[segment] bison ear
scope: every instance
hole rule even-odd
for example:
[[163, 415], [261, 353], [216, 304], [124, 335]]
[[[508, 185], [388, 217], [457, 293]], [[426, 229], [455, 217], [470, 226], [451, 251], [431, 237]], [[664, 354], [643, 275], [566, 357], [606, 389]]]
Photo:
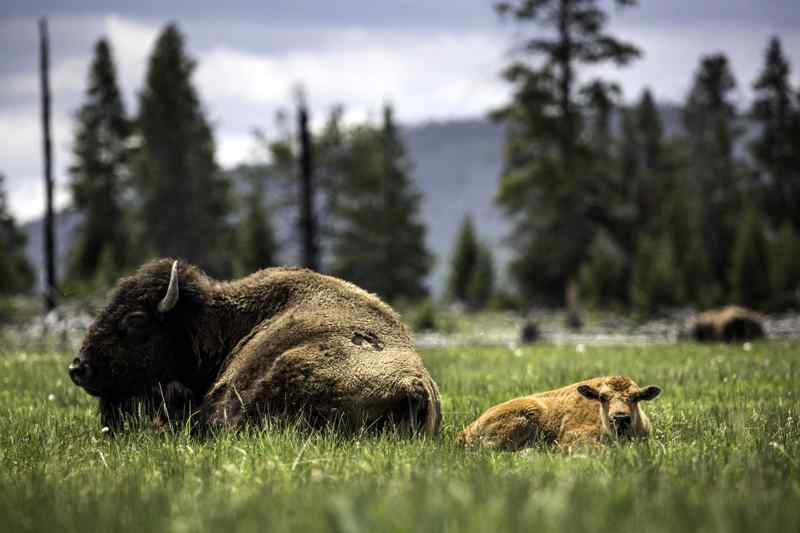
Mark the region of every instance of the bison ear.
[[167, 291], [165, 295], [158, 305], [158, 309], [161, 313], [165, 313], [174, 308], [178, 301], [179, 295], [178, 265], [178, 261], [175, 260], [172, 265], [170, 279]]
[[661, 392], [661, 388], [657, 386], [648, 386], [641, 389], [636, 395], [636, 401], [647, 401], [655, 399]]
[[590, 400], [600, 400], [600, 395], [598, 390], [586, 384], [578, 386], [577, 390], [579, 394], [586, 398]]

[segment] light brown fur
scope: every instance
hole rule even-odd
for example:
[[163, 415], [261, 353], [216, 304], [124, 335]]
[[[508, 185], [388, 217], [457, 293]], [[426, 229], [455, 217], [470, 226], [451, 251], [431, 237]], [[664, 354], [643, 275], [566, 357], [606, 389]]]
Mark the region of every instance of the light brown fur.
[[[631, 417], [630, 430], [625, 432], [628, 437], [646, 437], [650, 431], [650, 422], [636, 400], [636, 395], [641, 389], [629, 378], [622, 376], [591, 378], [557, 389], [513, 399], [491, 407], [465, 428], [458, 438], [465, 444], [512, 451], [541, 444], [568, 446], [582, 442], [597, 443], [618, 437], [609, 416], [625, 413]], [[599, 392], [607, 401], [602, 402], [588, 399], [578, 391], [583, 384]], [[660, 390], [653, 386], [652, 391]]]

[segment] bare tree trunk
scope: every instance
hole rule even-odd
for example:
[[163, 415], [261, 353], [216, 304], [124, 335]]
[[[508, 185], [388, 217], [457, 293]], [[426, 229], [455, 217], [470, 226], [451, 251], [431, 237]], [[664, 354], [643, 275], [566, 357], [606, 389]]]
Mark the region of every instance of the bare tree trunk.
[[318, 232], [314, 206], [315, 194], [315, 186], [313, 178], [313, 160], [311, 136], [308, 127], [308, 112], [305, 100], [301, 91], [298, 90], [298, 129], [300, 148], [300, 227], [302, 242], [302, 254], [303, 266], [315, 271], [319, 269]]
[[566, 318], [566, 323], [569, 329], [578, 330], [582, 328], [583, 322], [581, 318], [581, 314], [578, 283], [576, 279], [571, 277], [566, 281], [565, 290]]
[[44, 284], [45, 306], [47, 311], [53, 310], [56, 306], [55, 238], [54, 231], [52, 159], [50, 104], [49, 69], [49, 48], [47, 24], [46, 18], [42, 18], [39, 22], [40, 38], [40, 66], [43, 144], [45, 192], [44, 254], [45, 260], [45, 273]]

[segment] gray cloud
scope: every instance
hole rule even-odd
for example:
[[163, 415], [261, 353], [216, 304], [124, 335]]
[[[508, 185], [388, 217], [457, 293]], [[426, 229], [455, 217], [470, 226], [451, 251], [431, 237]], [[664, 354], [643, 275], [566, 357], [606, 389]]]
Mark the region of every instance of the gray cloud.
[[782, 29], [797, 29], [800, 25], [800, 13], [796, 0], [640, 0], [640, 8], [624, 10], [619, 17], [619, 21], [624, 24], [628, 22], [663, 27], [686, 25], [718, 26], [723, 25], [772, 27], [775, 32]]
[[211, 18], [218, 21], [222, 33], [226, 22], [248, 20], [275, 27], [280, 25], [317, 27], [356, 26], [383, 28], [414, 26], [456, 27], [485, 26], [492, 22], [493, 1], [487, 0], [394, 0], [390, 2], [363, 0], [339, 0], [335, 2], [324, 2], [316, 0], [269, 0], [264, 2], [237, 0], [222, 2], [211, 0], [195, 0], [177, 6], [154, 0], [103, 1], [99, 0], [84, 0], [78, 4], [74, 2], [49, 0], [32, 2], [23, 0], [7, 0], [0, 13], [6, 16], [38, 16], [45, 12], [53, 15], [76, 14], [116, 13], [120, 15], [153, 20], [162, 20], [173, 18], [182, 20]]
[[[376, 28], [407, 27], [411, 26], [446, 28], [452, 31], [461, 28], [484, 28], [494, 25], [493, 0], [395, 0], [390, 2], [367, 0], [340, 0], [333, 2], [314, 0], [269, 0], [260, 2], [251, 0], [195, 0], [177, 5], [155, 0], [84, 0], [78, 3], [65, 0], [6, 0], [0, 10], [0, 18], [13, 16], [68, 15], [93, 15], [99, 13], [114, 13], [125, 16], [161, 21], [173, 18], [181, 20], [198, 19], [212, 19], [218, 21], [223, 34], [225, 22], [246, 20], [273, 27], [285, 25], [293, 27], [304, 26], [321, 27], [358, 26]], [[795, 0], [640, 0], [638, 8], [625, 10], [623, 17], [635, 22], [651, 25], [734, 22], [749, 24], [765, 24], [780, 28], [796, 28], [800, 23], [800, 11]]]
[[[133, 110], [155, 34], [168, 20], [177, 19], [199, 64], [195, 81], [216, 128], [221, 162], [230, 163], [246, 158], [252, 145], [250, 131], [253, 126], [271, 127], [274, 111], [290, 102], [291, 86], [298, 81], [306, 81], [318, 120], [333, 103], [344, 103], [356, 119], [375, 113], [386, 98], [394, 101], [399, 118], [406, 122], [480, 115], [505, 99], [509, 91], [497, 75], [515, 30], [497, 20], [488, 0], [402, 0], [391, 2], [362, 1], [276, 0], [260, 2], [194, 0], [181, 9], [150, 0], [115, 2], [70, 2], [5, 0], [0, 13], [0, 134], [10, 140], [0, 145], [0, 170], [8, 173], [12, 209], [25, 219], [40, 212], [40, 175], [36, 17], [46, 12], [50, 18], [57, 174], [64, 202], [73, 112], [81, 102], [93, 42], [102, 35], [111, 36], [128, 108]], [[793, 0], [752, 1], [738, 0], [643, 0], [640, 6], [611, 19], [615, 32], [642, 45], [646, 57], [623, 71], [605, 67], [600, 72], [620, 81], [630, 99], [648, 85], [659, 99], [678, 102], [684, 97], [700, 55], [722, 50], [728, 53], [740, 82], [740, 104], [745, 105], [769, 35], [779, 33], [789, 54], [800, 49], [800, 16]], [[792, 56], [798, 73], [800, 57]]]

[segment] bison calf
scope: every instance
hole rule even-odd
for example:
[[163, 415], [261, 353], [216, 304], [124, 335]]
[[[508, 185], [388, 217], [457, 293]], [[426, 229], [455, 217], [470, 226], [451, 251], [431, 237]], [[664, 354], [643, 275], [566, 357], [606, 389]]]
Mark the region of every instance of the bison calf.
[[194, 426], [202, 428], [258, 423], [266, 417], [302, 417], [313, 427], [335, 422], [341, 428], [381, 427], [388, 422], [412, 432], [435, 433], [441, 420], [438, 389], [415, 349], [410, 334], [395, 312], [378, 298], [345, 281], [297, 268], [267, 268], [240, 280], [221, 282], [210, 278], [194, 266], [170, 260], [160, 260], [146, 264], [133, 275], [119, 281], [110, 302], [90, 328], [79, 354], [68, 367], [72, 380], [90, 394], [99, 397], [101, 423], [117, 429], [127, 415], [143, 413], [171, 423], [181, 423], [190, 415]]
[[558, 389], [518, 398], [491, 407], [467, 427], [460, 435], [460, 440], [466, 444], [513, 451], [543, 443], [567, 446], [581, 442], [600, 442], [610, 439], [640, 437], [646, 437], [650, 430], [650, 423], [640, 406], [641, 401], [652, 400], [660, 394], [661, 388], [654, 386], [641, 388], [629, 378], [621, 376], [592, 378]]

